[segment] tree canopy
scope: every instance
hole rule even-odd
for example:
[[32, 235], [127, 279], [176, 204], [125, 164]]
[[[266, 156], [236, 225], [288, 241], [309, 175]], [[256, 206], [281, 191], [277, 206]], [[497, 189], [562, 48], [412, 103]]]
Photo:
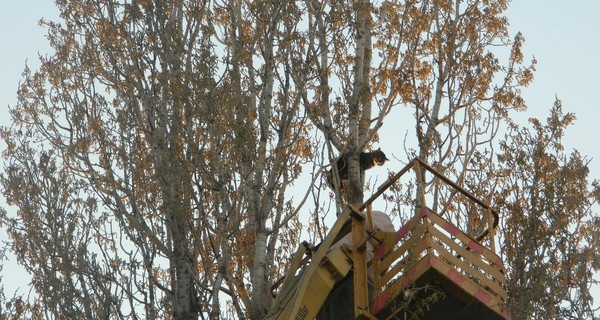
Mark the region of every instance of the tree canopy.
[[[0, 131], [6, 146], [0, 182], [3, 194], [14, 210], [0, 209], [0, 226], [10, 235], [7, 247], [31, 276], [32, 296], [0, 297], [0, 318], [25, 316], [31, 318], [262, 319], [270, 306], [271, 287], [285, 272], [289, 256], [303, 238], [317, 239], [328, 229], [320, 217], [348, 205], [361, 205], [367, 184], [359, 163], [360, 153], [375, 147], [380, 139], [403, 139], [380, 135], [384, 125], [406, 126], [416, 144], [405, 141], [393, 153], [422, 159], [501, 210], [500, 246], [509, 270], [509, 294], [513, 319], [535, 319], [543, 309], [551, 319], [597, 317], [590, 292], [600, 261], [595, 234], [600, 233], [600, 222], [595, 206], [600, 194], [597, 182], [588, 178], [588, 160], [578, 152], [565, 155], [560, 138], [574, 117], [555, 104], [546, 125], [532, 118], [531, 128], [514, 123], [510, 115], [527, 108], [520, 91], [532, 81], [535, 62], [526, 63], [521, 52], [524, 36], [508, 34], [507, 0], [312, 1], [180, 0], [57, 0], [61, 21], [44, 21], [54, 53], [41, 58], [40, 70], [25, 70], [16, 105], [10, 108], [12, 125]], [[433, 181], [414, 182], [436, 194], [435, 210], [448, 211], [452, 196]], [[348, 179], [327, 186], [326, 173], [341, 155], [347, 159]], [[413, 203], [390, 193], [386, 198], [392, 203]], [[391, 211], [401, 219], [407, 218], [399, 211]], [[401, 119], [399, 112], [412, 115]]]

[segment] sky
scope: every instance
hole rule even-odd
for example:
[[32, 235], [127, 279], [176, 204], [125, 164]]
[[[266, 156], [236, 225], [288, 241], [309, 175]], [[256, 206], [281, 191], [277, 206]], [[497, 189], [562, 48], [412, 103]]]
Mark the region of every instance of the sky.
[[576, 113], [577, 119], [574, 125], [567, 130], [565, 139], [566, 151], [573, 148], [592, 158], [590, 165], [592, 177], [600, 177], [600, 145], [594, 140], [600, 138], [600, 103], [597, 95], [600, 83], [600, 20], [596, 17], [600, 9], [600, 1], [590, 0], [563, 1], [557, 0], [537, 1], [533, 0], [512, 2], [507, 14], [511, 25], [511, 33], [522, 32], [526, 40], [524, 47], [525, 57], [534, 56], [537, 61], [534, 83], [523, 91], [528, 107], [527, 116], [535, 116], [545, 119], [556, 97], [563, 102], [563, 111]]
[[[568, 129], [564, 140], [567, 152], [576, 149], [590, 158], [590, 177], [600, 179], [600, 144], [595, 140], [600, 138], [600, 108], [598, 96], [600, 81], [600, 19], [596, 16], [600, 10], [600, 0], [516, 0], [511, 4], [506, 14], [510, 22], [510, 32], [512, 37], [518, 32], [522, 32], [526, 40], [523, 51], [526, 60], [537, 59], [537, 65], [533, 84], [522, 91], [528, 106], [527, 111], [519, 115], [524, 123], [528, 117], [546, 118], [556, 98], [562, 99], [563, 111], [576, 113], [577, 119], [574, 125]], [[50, 49], [44, 29], [37, 24], [41, 18], [57, 19], [57, 11], [52, 0], [1, 0], [0, 5], [0, 85], [0, 126], [9, 126], [8, 106], [16, 105], [16, 93], [26, 61], [30, 68], [35, 69], [39, 66], [37, 59], [38, 54], [47, 54]], [[3, 273], [5, 279], [11, 275], [10, 265], [6, 265]], [[4, 206], [4, 201], [0, 196], [0, 206]], [[6, 238], [0, 231], [0, 238]], [[5, 146], [0, 142], [0, 149]]]

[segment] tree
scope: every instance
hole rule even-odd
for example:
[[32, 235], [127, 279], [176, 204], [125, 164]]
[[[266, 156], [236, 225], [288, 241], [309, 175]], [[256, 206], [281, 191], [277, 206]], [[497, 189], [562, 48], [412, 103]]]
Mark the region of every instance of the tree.
[[[393, 112], [406, 109], [414, 113], [416, 148], [407, 152], [410, 158], [417, 156], [464, 184], [474, 186], [474, 193], [491, 200], [491, 191], [513, 173], [495, 174], [494, 148], [499, 130], [510, 118], [509, 111], [525, 108], [519, 91], [532, 80], [533, 65], [523, 66], [521, 35], [509, 40], [504, 12], [508, 1], [353, 1], [351, 6], [342, 1], [202, 1], [164, 0], [152, 1], [58, 0], [62, 22], [44, 22], [55, 54], [40, 58], [43, 66], [37, 71], [25, 70], [17, 105], [11, 108], [12, 126], [0, 131], [6, 144], [4, 172], [0, 177], [4, 195], [17, 213], [1, 210], [0, 223], [10, 236], [9, 248], [33, 277], [34, 299], [11, 299], [12, 314], [24, 313], [33, 318], [174, 318], [178, 319], [263, 318], [269, 308], [272, 286], [286, 270], [289, 255], [305, 229], [311, 239], [327, 228], [318, 219], [332, 208], [337, 214], [345, 204], [361, 205], [366, 180], [359, 167], [359, 153], [376, 144], [385, 119], [400, 123]], [[348, 156], [349, 178], [344, 191], [323, 189], [321, 175], [338, 156]], [[452, 208], [453, 194], [441, 189], [436, 181], [422, 181], [417, 184], [436, 193], [435, 210], [470, 215], [466, 208]], [[312, 194], [316, 212], [306, 229], [299, 212]], [[507, 63], [501, 64], [490, 46], [511, 47]], [[309, 184], [293, 185], [308, 176]]]
[[[349, 173], [344, 202], [340, 193], [339, 179], [334, 176], [336, 199], [359, 208], [363, 201], [364, 176], [360, 173], [359, 155], [372, 140], [393, 104], [389, 103], [377, 113], [376, 124], [371, 127], [372, 119], [371, 105], [373, 96], [372, 89], [372, 35], [374, 31], [372, 24], [373, 4], [366, 0], [359, 0], [348, 6], [338, 1], [307, 1], [309, 27], [307, 31], [308, 41], [304, 46], [302, 60], [313, 62], [309, 64], [295, 64], [296, 83], [305, 84], [301, 87], [305, 108], [312, 122], [323, 134], [333, 160], [338, 157], [346, 158]], [[338, 154], [332, 152], [331, 144]], [[340, 92], [335, 94], [337, 88]]]
[[499, 156], [499, 168], [504, 176], [502, 187], [496, 196], [499, 207], [505, 211], [502, 227], [503, 233], [503, 253], [509, 266], [508, 289], [510, 310], [513, 319], [545, 318], [550, 319], [598, 319], [590, 291], [592, 284], [598, 284], [593, 275], [600, 270], [600, 255], [597, 249], [599, 244], [600, 218], [594, 207], [600, 199], [600, 190], [597, 180], [589, 181], [589, 161], [576, 150], [566, 155], [562, 142], [565, 130], [576, 119], [572, 113], [563, 113], [561, 102], [557, 99], [545, 124], [534, 118], [530, 119], [533, 129], [512, 127], [507, 140], [502, 145], [502, 152]]
[[[312, 152], [303, 135], [306, 128], [305, 118], [299, 113], [299, 95], [289, 83], [289, 41], [297, 11], [294, 3], [207, 2], [161, 1], [144, 2], [66, 1], [58, 3], [63, 23], [46, 22], [55, 55], [41, 58], [42, 66], [36, 73], [26, 70], [17, 105], [11, 111], [13, 126], [2, 131], [8, 150], [2, 182], [8, 202], [18, 208], [16, 218], [3, 211], [2, 221], [12, 239], [11, 248], [33, 276], [33, 286], [48, 317], [68, 316], [85, 318], [130, 317], [193, 319], [200, 317], [220, 318], [223, 304], [228, 303], [237, 317], [260, 319], [268, 307], [270, 284], [279, 273], [280, 254], [296, 241], [296, 213], [284, 191], [300, 173], [300, 163]], [[229, 295], [228, 301], [222, 302], [221, 294]], [[214, 53], [221, 49], [226, 53], [220, 57]]]
[[[408, 160], [417, 157], [432, 165], [435, 169], [466, 187], [477, 196], [489, 202], [491, 193], [497, 182], [494, 172], [495, 166], [493, 160], [498, 140], [498, 132], [504, 129], [510, 121], [511, 112], [525, 110], [526, 106], [520, 93], [532, 80], [536, 62], [525, 65], [521, 49], [525, 40], [520, 33], [511, 39], [508, 30], [508, 20], [503, 15], [508, 5], [508, 1], [417, 1], [404, 4], [387, 2], [378, 10], [382, 16], [378, 31], [382, 36], [375, 46], [386, 53], [385, 57], [394, 63], [382, 64], [375, 70], [391, 83], [387, 86], [380, 86], [379, 92], [394, 91], [392, 98], [412, 111], [414, 132], [404, 144]], [[457, 206], [454, 192], [445, 188], [437, 179], [427, 180], [424, 174], [421, 181], [414, 181], [419, 189], [424, 189], [434, 196], [430, 207], [459, 225], [478, 217], [468, 217], [473, 214], [469, 206]], [[400, 199], [400, 193], [392, 196], [397, 204], [414, 204], [415, 198]], [[403, 218], [408, 219], [413, 213], [409, 211]], [[384, 98], [376, 101], [388, 101]]]
[[[519, 33], [512, 41], [508, 34], [508, 20], [502, 15], [508, 5], [507, 1], [480, 2], [476, 1], [386, 1], [375, 4], [357, 2], [355, 12], [334, 2], [314, 6], [314, 20], [310, 20], [308, 52], [315, 52], [317, 78], [305, 82], [315, 85], [316, 91], [305, 98], [311, 120], [323, 134], [326, 142], [333, 145], [338, 154], [356, 154], [379, 139], [377, 132], [390, 112], [405, 107], [413, 109], [416, 147], [407, 149], [408, 159], [418, 157], [461, 183], [477, 184], [477, 173], [491, 167], [497, 133], [506, 123], [512, 110], [525, 110], [525, 104], [520, 94], [521, 89], [532, 81], [535, 62], [524, 66], [521, 50], [524, 39]], [[439, 199], [433, 206], [443, 213], [453, 194], [443, 193], [436, 181], [419, 181], [419, 188], [432, 187]], [[356, 157], [348, 157], [349, 187], [363, 186]], [[348, 203], [360, 203], [363, 197], [355, 191], [347, 190]], [[503, 65], [498, 57], [499, 48], [511, 47], [507, 62]], [[339, 42], [351, 43], [350, 38], [354, 40], [354, 50], [349, 50]], [[362, 8], [367, 8], [370, 13], [366, 19], [361, 19]], [[406, 120], [392, 117], [390, 121], [403, 124]], [[481, 189], [480, 195], [488, 196], [491, 189]], [[323, 21], [340, 21], [329, 27]], [[312, 74], [302, 68], [297, 74]], [[353, 68], [345, 67], [353, 61]]]

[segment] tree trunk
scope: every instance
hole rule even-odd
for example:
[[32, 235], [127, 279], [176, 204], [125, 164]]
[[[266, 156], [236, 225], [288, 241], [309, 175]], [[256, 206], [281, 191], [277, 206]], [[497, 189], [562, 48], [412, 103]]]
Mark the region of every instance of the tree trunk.
[[195, 266], [188, 249], [187, 230], [187, 220], [179, 213], [175, 212], [170, 214], [171, 232], [173, 239], [173, 255], [171, 259], [171, 266], [174, 272], [173, 287], [173, 315], [174, 319], [186, 320], [191, 319], [197, 319], [199, 310], [197, 299], [197, 295], [194, 283]]
[[359, 155], [368, 141], [365, 141], [368, 135], [368, 129], [370, 122], [371, 111], [370, 102], [370, 88], [371, 41], [370, 39], [371, 27], [370, 4], [369, 0], [359, 0], [354, 5], [356, 16], [355, 34], [356, 40], [356, 48], [354, 68], [354, 79], [352, 95], [350, 99], [349, 112], [349, 120], [348, 151], [347, 158], [349, 187], [347, 194], [347, 203], [356, 207], [361, 207], [363, 200], [363, 188], [364, 182], [360, 168]]

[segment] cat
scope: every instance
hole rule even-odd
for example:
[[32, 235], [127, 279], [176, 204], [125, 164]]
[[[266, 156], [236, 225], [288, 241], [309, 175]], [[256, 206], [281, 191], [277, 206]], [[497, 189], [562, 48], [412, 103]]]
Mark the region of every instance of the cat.
[[[389, 161], [384, 152], [379, 148], [377, 150], [370, 152], [361, 152], [359, 157], [360, 167], [361, 173], [377, 165], [381, 166], [384, 165], [385, 161]], [[348, 156], [345, 154], [339, 157], [336, 163], [336, 165], [340, 182], [344, 180], [348, 180], [348, 170], [346, 158]], [[334, 185], [333, 180], [333, 174], [334, 166], [329, 171], [327, 175], [328, 184], [333, 188]]]

